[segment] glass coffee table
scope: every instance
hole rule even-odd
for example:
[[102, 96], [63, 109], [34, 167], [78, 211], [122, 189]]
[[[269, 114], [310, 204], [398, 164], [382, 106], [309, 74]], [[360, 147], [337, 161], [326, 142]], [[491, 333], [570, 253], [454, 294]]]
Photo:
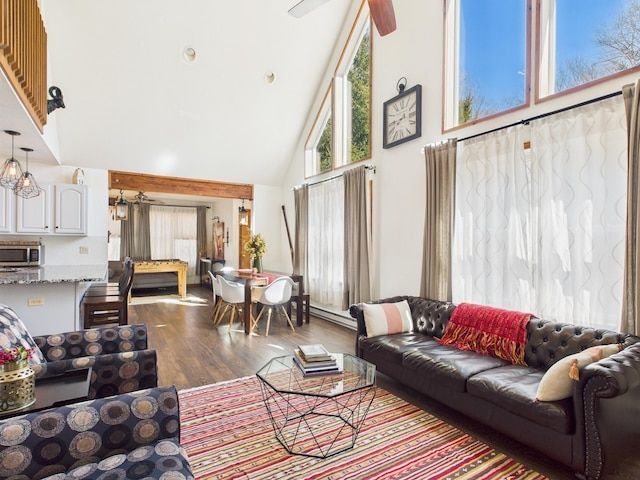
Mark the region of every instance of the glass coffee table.
[[343, 452], [354, 447], [360, 429], [375, 395], [375, 383], [376, 369], [374, 365], [350, 354], [333, 354], [343, 370], [336, 374], [304, 376], [294, 363], [292, 355], [273, 358], [257, 372], [265, 404], [277, 439], [289, 453], [311, 457], [324, 458]]

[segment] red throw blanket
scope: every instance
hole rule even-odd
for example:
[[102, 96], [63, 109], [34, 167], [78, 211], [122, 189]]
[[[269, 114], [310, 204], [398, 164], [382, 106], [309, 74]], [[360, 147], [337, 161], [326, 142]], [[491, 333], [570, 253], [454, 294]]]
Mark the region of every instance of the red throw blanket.
[[456, 307], [441, 339], [436, 339], [441, 345], [451, 345], [463, 350], [468, 350], [504, 359], [514, 364], [525, 365], [524, 359], [526, 336], [526, 326], [532, 314], [466, 303], [462, 303]]

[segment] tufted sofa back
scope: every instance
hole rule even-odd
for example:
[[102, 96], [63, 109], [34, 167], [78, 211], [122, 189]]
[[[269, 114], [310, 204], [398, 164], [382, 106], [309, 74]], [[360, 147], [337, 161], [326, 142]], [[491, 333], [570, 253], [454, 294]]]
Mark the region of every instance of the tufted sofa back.
[[527, 328], [527, 340], [525, 348], [525, 361], [529, 366], [546, 370], [552, 365], [562, 358], [579, 352], [592, 346], [619, 343], [625, 348], [640, 341], [640, 337], [607, 330], [534, 318], [529, 321]]
[[[552, 365], [563, 357], [577, 353], [591, 346], [619, 343], [625, 348], [640, 341], [640, 337], [607, 330], [581, 326], [536, 318], [532, 318], [527, 325], [527, 341], [525, 347], [525, 362], [529, 366], [546, 370]], [[441, 338], [456, 306], [452, 303], [411, 296], [398, 296], [370, 303], [391, 303], [407, 300], [412, 314], [414, 332], [418, 332], [433, 337]], [[358, 320], [358, 333], [364, 333], [364, 325], [362, 308], [354, 304], [351, 308], [351, 315]]]

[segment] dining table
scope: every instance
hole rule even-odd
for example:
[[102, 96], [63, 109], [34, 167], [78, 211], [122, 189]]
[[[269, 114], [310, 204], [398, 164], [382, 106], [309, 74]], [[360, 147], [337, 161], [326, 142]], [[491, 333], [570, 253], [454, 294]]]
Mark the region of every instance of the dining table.
[[[251, 334], [252, 292], [252, 288], [258, 286], [264, 286], [268, 285], [277, 278], [284, 276], [290, 277], [294, 282], [298, 284], [298, 291], [303, 292], [303, 275], [299, 274], [290, 274], [278, 272], [266, 272], [258, 273], [248, 269], [244, 270], [240, 269], [226, 272], [222, 275], [226, 279], [244, 285], [244, 304], [243, 308], [244, 330], [245, 334]], [[296, 315], [296, 322], [297, 326], [303, 326], [303, 307], [302, 302], [297, 302]]]

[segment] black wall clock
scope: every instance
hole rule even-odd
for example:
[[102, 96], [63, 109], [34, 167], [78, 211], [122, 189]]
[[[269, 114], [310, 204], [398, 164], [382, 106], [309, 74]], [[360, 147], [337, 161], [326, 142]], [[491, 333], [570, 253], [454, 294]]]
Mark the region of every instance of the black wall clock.
[[421, 85], [418, 84], [411, 88], [400, 92], [397, 96], [390, 99], [383, 104], [384, 119], [383, 148], [389, 148], [411, 140], [421, 136]]

